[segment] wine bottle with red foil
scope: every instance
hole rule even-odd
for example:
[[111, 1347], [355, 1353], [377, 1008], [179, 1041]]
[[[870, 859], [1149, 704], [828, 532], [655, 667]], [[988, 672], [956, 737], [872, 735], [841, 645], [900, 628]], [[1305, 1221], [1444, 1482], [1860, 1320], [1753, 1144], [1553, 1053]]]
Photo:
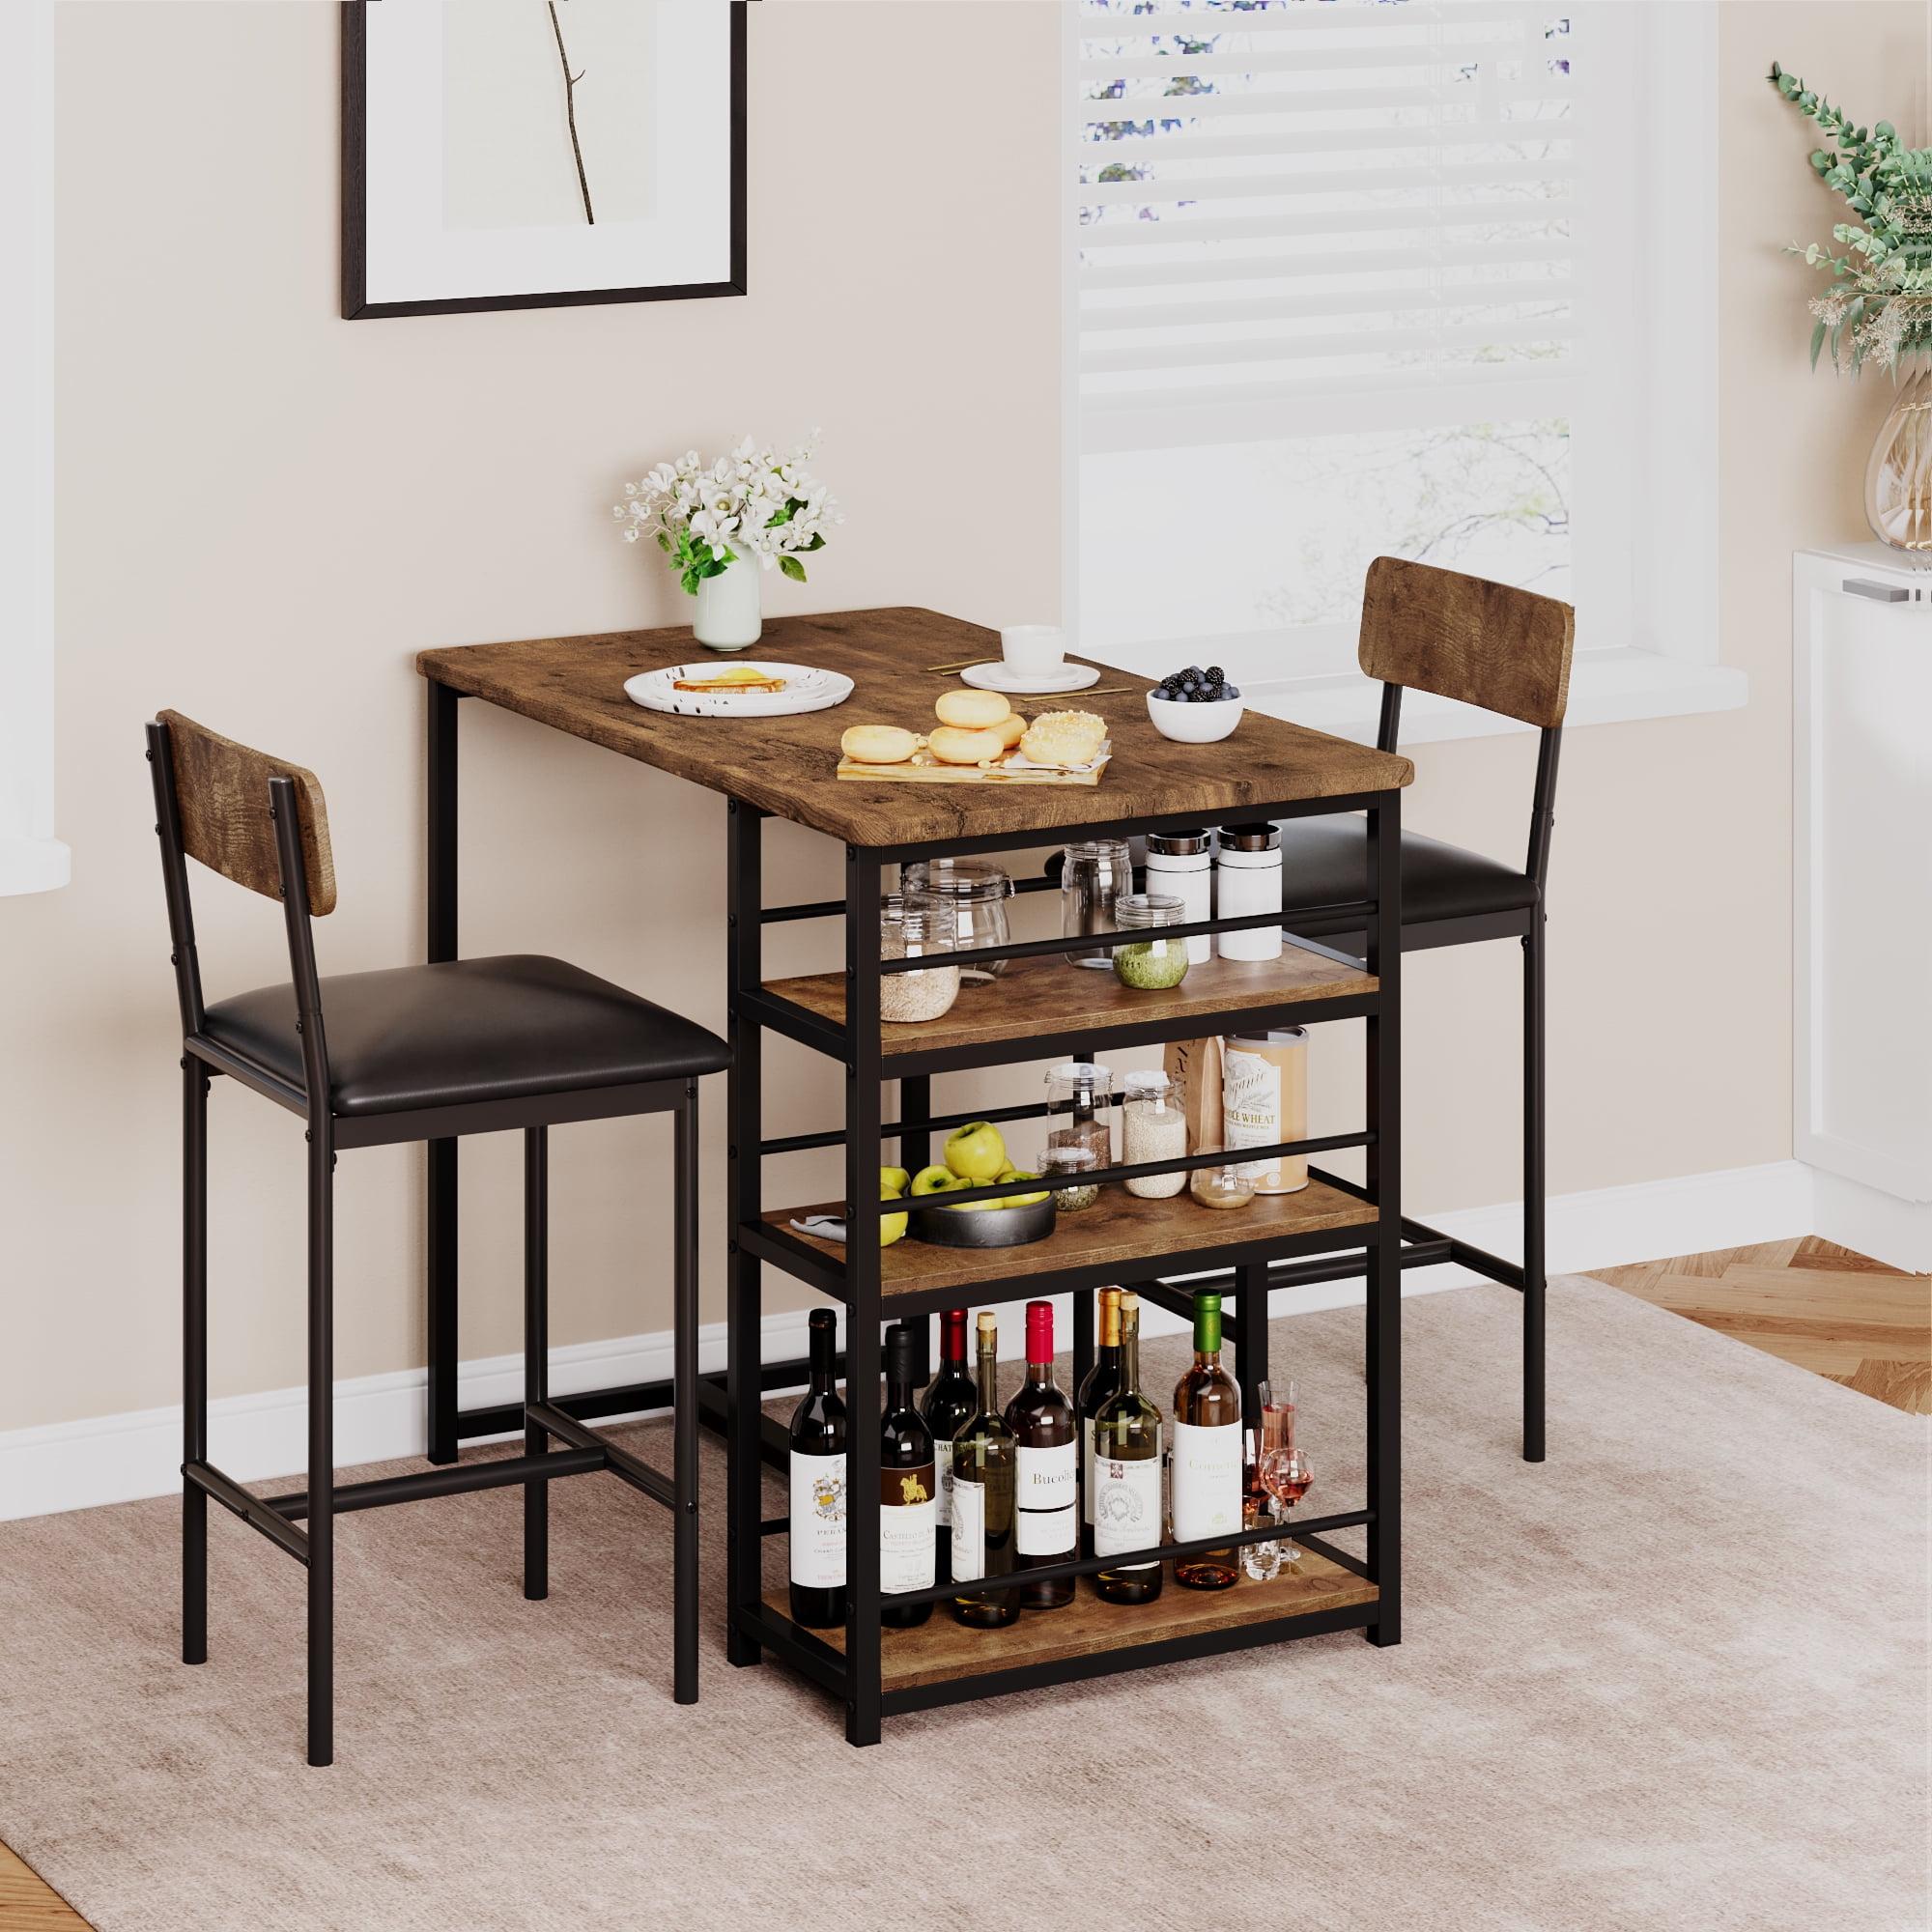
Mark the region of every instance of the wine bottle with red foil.
[[[1015, 1442], [1015, 1572], [1069, 1561], [1075, 1557], [1079, 1539], [1077, 1424], [1073, 1408], [1054, 1380], [1053, 1313], [1050, 1301], [1031, 1301], [1026, 1308], [1026, 1380], [1007, 1407], [1006, 1419]], [[1023, 1585], [1018, 1596], [1024, 1608], [1056, 1608], [1072, 1603], [1075, 1579], [1067, 1577], [1048, 1582]]]
[[933, 1435], [913, 1401], [921, 1337], [908, 1323], [898, 1322], [887, 1328], [884, 1350], [888, 1401], [883, 1414], [880, 1466], [880, 1561], [881, 1623], [903, 1628], [924, 1624], [932, 1613], [929, 1600], [906, 1606], [893, 1604], [894, 1594], [930, 1588], [935, 1582], [936, 1485]]
[[937, 1478], [936, 1516], [937, 1560], [941, 1577], [950, 1579], [951, 1498], [952, 1485], [952, 1445], [958, 1433], [972, 1418], [979, 1405], [976, 1387], [967, 1368], [967, 1310], [946, 1310], [942, 1316], [941, 1369], [922, 1399], [922, 1412], [933, 1436]]
[[[1098, 1556], [1126, 1559], [1135, 1552], [1156, 1548], [1162, 1538], [1161, 1479], [1161, 1413], [1141, 1390], [1139, 1365], [1139, 1299], [1133, 1293], [1122, 1293], [1119, 1301], [1121, 1366], [1119, 1390], [1101, 1405], [1094, 1423], [1094, 1552]], [[1162, 1594], [1163, 1567], [1158, 1558], [1121, 1562], [1094, 1575], [1095, 1591], [1104, 1601], [1131, 1605], [1152, 1602]]]
[[[1194, 1362], [1175, 1387], [1171, 1492], [1174, 1542], [1184, 1544], [1223, 1532], [1239, 1533], [1243, 1522], [1243, 1454], [1240, 1391], [1220, 1362], [1222, 1313], [1219, 1293], [1202, 1293], [1195, 1294]], [[1176, 1580], [1183, 1586], [1200, 1589], [1230, 1588], [1238, 1577], [1235, 1545], [1174, 1561]]]
[[[952, 1443], [951, 1577], [956, 1584], [1009, 1576], [1013, 1568], [1015, 1444], [997, 1397], [997, 1322], [992, 1311], [983, 1311], [977, 1317], [977, 1407]], [[1007, 1627], [1017, 1621], [1020, 1607], [1015, 1588], [962, 1592], [952, 1599], [953, 1615], [960, 1624], [986, 1629]]]
[[789, 1606], [793, 1621], [813, 1629], [840, 1627], [846, 1623], [846, 1407], [836, 1391], [836, 1318], [832, 1309], [813, 1309], [809, 1320], [810, 1382], [789, 1425]]
[[1120, 1310], [1122, 1291], [1113, 1287], [1100, 1289], [1097, 1295], [1097, 1348], [1094, 1362], [1077, 1388], [1076, 1409], [1081, 1429], [1080, 1492], [1081, 1496], [1081, 1552], [1084, 1557], [1094, 1554], [1094, 1424], [1101, 1406], [1121, 1388], [1122, 1357]]

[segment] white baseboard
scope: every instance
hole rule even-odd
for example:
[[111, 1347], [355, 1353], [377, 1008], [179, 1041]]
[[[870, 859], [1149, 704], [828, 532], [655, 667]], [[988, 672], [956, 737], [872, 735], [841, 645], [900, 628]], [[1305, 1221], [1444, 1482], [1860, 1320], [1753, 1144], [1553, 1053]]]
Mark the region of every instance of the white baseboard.
[[[1787, 1162], [1552, 1197], [1548, 1203], [1547, 1247], [1550, 1273], [1569, 1273], [1825, 1231], [1813, 1228], [1814, 1172], [1800, 1162]], [[0, 1520], [175, 1492], [180, 1482], [181, 1412], [178, 1406], [0, 1434]], [[210, 1451], [213, 1462], [238, 1480], [254, 1483], [299, 1474], [306, 1460], [306, 1391], [299, 1387], [221, 1399], [211, 1405]], [[424, 1372], [418, 1368], [337, 1383], [334, 1435], [342, 1466], [421, 1455], [425, 1446]], [[668, 1378], [671, 1371], [670, 1335], [661, 1332], [559, 1348], [552, 1352], [552, 1387], [556, 1394]], [[1417, 1216], [1432, 1226], [1509, 1259], [1520, 1258], [1520, 1207], [1507, 1205]], [[510, 1354], [463, 1364], [459, 1403], [466, 1409], [521, 1401], [522, 1357]], [[1276, 1292], [1274, 1313], [1358, 1304], [1364, 1285], [1359, 1277], [1315, 1288]], [[806, 1353], [806, 1311], [767, 1315], [762, 1325], [762, 1353], [767, 1360], [797, 1358]], [[1458, 1266], [1407, 1271], [1405, 1295], [1432, 1293], [1480, 1279]], [[699, 1330], [699, 1368], [707, 1374], [724, 1367], [724, 1326], [715, 1322]], [[1148, 1335], [1179, 1333], [1184, 1323], [1151, 1307], [1143, 1320]], [[1867, 1252], [1877, 1251], [1842, 1235], [1827, 1235]], [[1018, 1325], [1007, 1322], [1008, 1337], [1017, 1344]]]
[[1906, 1200], [1864, 1184], [1846, 1176], [1814, 1169], [1815, 1209], [1813, 1234], [1905, 1272], [1932, 1272], [1932, 1203]]

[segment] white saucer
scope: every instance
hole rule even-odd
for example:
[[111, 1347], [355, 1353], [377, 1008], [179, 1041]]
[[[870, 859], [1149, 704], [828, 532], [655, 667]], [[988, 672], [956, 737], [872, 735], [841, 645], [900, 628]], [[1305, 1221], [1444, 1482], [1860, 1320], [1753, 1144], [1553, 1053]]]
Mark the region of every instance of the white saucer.
[[1011, 670], [1000, 660], [972, 666], [959, 674], [968, 686], [1012, 695], [1039, 696], [1074, 693], [1089, 688], [1102, 677], [1100, 668], [1065, 662], [1048, 673], [1023, 673]]
[[721, 718], [787, 716], [833, 707], [848, 698], [854, 688], [851, 678], [820, 668], [758, 661], [755, 668], [787, 681], [780, 692], [692, 692], [673, 689], [677, 678], [715, 676], [723, 667], [715, 659], [694, 664], [673, 666], [633, 676], [623, 685], [628, 697], [644, 708], [689, 716]]

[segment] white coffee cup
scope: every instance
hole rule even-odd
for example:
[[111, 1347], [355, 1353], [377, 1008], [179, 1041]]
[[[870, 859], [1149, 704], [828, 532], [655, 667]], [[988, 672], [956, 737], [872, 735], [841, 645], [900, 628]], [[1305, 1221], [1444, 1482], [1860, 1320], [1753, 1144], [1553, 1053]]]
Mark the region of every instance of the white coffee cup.
[[1003, 661], [1009, 669], [1020, 674], [1042, 674], [1058, 669], [1065, 661], [1065, 638], [1063, 628], [1056, 625], [1025, 624], [1001, 628]]

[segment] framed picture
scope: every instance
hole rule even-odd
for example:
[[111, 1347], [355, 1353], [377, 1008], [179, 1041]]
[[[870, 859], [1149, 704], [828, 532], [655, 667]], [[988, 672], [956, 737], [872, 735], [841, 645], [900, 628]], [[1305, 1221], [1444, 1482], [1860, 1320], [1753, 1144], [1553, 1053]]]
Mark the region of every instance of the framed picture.
[[344, 0], [342, 11], [342, 316], [351, 319], [742, 295], [746, 277], [746, 0]]

